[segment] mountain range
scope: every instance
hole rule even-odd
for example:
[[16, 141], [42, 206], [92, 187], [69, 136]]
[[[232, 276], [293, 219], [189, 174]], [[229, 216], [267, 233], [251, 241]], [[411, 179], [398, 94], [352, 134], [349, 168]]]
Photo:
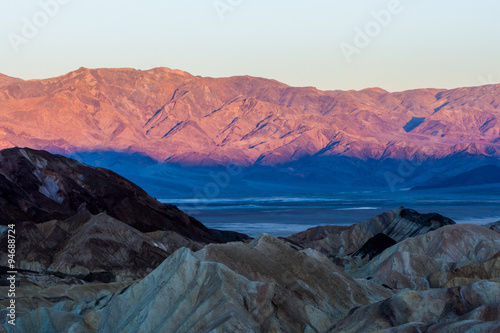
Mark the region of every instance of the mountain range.
[[[0, 74], [0, 150], [0, 180], [0, 281], [0, 332], [441, 332], [496, 332], [500, 330], [500, 221], [486, 225], [459, 224], [437, 213], [423, 214], [403, 206], [352, 225], [319, 226], [283, 238], [262, 234], [254, 238], [236, 232], [211, 229], [175, 206], [155, 199], [164, 193], [179, 197], [195, 192], [195, 200], [220, 196], [226, 190], [237, 196], [277, 193], [316, 193], [317, 189], [335, 191], [331, 184], [379, 185], [436, 188], [465, 185], [497, 189], [500, 160], [500, 127], [498, 123], [500, 85], [453, 89], [423, 89], [392, 93], [376, 88], [354, 91], [321, 91], [311, 87], [295, 88], [273, 80], [252, 77], [208, 78], [165, 68], [147, 70], [82, 68], [62, 76], [43, 80], [22, 80]], [[11, 269], [15, 269], [15, 326], [8, 322], [12, 314]], [[293, 223], [293, 215], [282, 214], [284, 223]], [[15, 257], [12, 253], [12, 230], [15, 234]]]
[[234, 164], [245, 166], [256, 165], [275, 166], [309, 157], [342, 156], [355, 159], [434, 160], [457, 155], [498, 157], [500, 145], [500, 84], [447, 90], [441, 89], [420, 89], [393, 93], [377, 88], [354, 91], [323, 91], [310, 87], [295, 88], [273, 80], [246, 76], [217, 78], [195, 76], [183, 71], [159, 68], [144, 71], [131, 69], [93, 69], [81, 68], [65, 75], [44, 80], [23, 80], [0, 75], [0, 148], [27, 147], [61, 153], [112, 151], [143, 154], [158, 161], [193, 166], [212, 166]]

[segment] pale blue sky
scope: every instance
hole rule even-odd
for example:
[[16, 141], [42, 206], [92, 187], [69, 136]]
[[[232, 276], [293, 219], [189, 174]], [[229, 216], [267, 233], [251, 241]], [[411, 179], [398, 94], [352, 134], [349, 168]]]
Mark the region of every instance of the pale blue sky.
[[[323, 89], [360, 89], [377, 86], [392, 91], [426, 87], [448, 88], [500, 82], [500, 44], [498, 34], [500, 30], [500, 0], [486, 0], [476, 2], [461, 0], [400, 0], [399, 14], [391, 14], [390, 22], [384, 26], [376, 24], [372, 12], [386, 10], [393, 0], [308, 0], [220, 0], [142, 0], [99, 0], [66, 0], [53, 17], [43, 14], [39, 1], [24, 1], [0, 0], [0, 73], [26, 79], [54, 77], [81, 67], [129, 67], [143, 69], [163, 66], [187, 71], [195, 75], [214, 76], [251, 75], [275, 79], [294, 86], [313, 86]], [[358, 47], [349, 64], [341, 49], [341, 44], [355, 46], [356, 28], [364, 29], [368, 26], [374, 28], [369, 46]], [[26, 21], [34, 23], [41, 25], [37, 32], [26, 35], [22, 30]], [[213, 3], [221, 3], [233, 9], [222, 14], [222, 20]], [[40, 0], [46, 2], [59, 0]]]

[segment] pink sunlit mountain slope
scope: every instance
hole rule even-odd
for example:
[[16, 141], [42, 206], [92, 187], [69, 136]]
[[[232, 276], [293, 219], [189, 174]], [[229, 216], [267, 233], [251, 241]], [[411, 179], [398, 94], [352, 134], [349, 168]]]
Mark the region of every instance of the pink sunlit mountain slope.
[[242, 165], [262, 164], [274, 165], [310, 156], [342, 155], [365, 159], [404, 158], [439, 158], [459, 153], [499, 157], [500, 143], [500, 84], [450, 90], [424, 89], [392, 93], [376, 88], [357, 91], [321, 91], [311, 87], [294, 88], [273, 80], [251, 77], [210, 78], [194, 76], [183, 71], [160, 68], [144, 71], [129, 69], [81, 69], [52, 79], [24, 81], [0, 75], [0, 148], [19, 146], [65, 153], [82, 151], [109, 150], [143, 153], [158, 160], [191, 165], [213, 165], [235, 163]]

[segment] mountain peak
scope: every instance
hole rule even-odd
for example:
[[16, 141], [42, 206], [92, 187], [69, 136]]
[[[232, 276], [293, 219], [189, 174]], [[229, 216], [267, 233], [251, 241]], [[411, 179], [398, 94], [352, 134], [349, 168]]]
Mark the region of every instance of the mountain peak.
[[12, 83], [18, 82], [22, 82], [24, 80], [17, 78], [8, 76], [0, 73], [0, 87], [3, 86], [8, 85]]

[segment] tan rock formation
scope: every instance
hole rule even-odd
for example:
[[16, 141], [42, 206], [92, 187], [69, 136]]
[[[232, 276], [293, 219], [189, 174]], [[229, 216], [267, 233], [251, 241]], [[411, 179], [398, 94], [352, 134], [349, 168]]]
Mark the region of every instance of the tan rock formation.
[[500, 283], [484, 282], [480, 282], [469, 285], [447, 289], [440, 289], [425, 291], [404, 291], [384, 301], [354, 309], [343, 319], [332, 328], [330, 332], [494, 332], [500, 330]]
[[437, 272], [429, 276], [428, 280], [431, 288], [453, 287], [472, 283], [483, 280], [500, 282], [500, 251], [490, 259], [481, 263], [453, 269], [443, 272]]
[[123, 290], [101, 300], [98, 304], [92, 303], [78, 314], [57, 310], [57, 307], [34, 310], [21, 317], [16, 329], [53, 331], [59, 329], [64, 329], [69, 332], [108, 332], [112, 331], [129, 332], [200, 332], [204, 331], [223, 332], [291, 332], [327, 331], [337, 319], [345, 315], [352, 307], [369, 304], [371, 297], [380, 299], [392, 296], [390, 292], [366, 283], [362, 285], [351, 278], [317, 252], [298, 252], [279, 240], [267, 235], [263, 235], [249, 244], [235, 243], [208, 247], [196, 253], [183, 249], [178, 250], [144, 279]]
[[[199, 249], [204, 245], [191, 240], [174, 232], [162, 231], [151, 233], [152, 237], [139, 231], [128, 225], [103, 213], [93, 216], [89, 214], [83, 213], [65, 221], [52, 221], [36, 224], [29, 222], [19, 223], [16, 227], [18, 234], [17, 267], [28, 270], [40, 272], [60, 273], [86, 279], [107, 282], [118, 280], [132, 280], [144, 277], [160, 264], [165, 259], [176, 250], [184, 246], [194, 249]], [[0, 261], [7, 262], [7, 253], [0, 250]], [[4, 234], [0, 238], [0, 243], [5, 243]]]
[[[445, 226], [429, 233], [405, 240], [387, 249], [354, 273], [355, 277], [371, 278], [375, 282], [386, 285], [392, 288], [399, 288], [426, 289], [431, 287], [427, 277], [434, 273], [441, 272], [445, 273], [451, 270], [467, 266], [484, 263], [490, 259], [500, 251], [500, 234], [481, 226], [460, 224]], [[453, 274], [449, 277], [453, 279]]]

